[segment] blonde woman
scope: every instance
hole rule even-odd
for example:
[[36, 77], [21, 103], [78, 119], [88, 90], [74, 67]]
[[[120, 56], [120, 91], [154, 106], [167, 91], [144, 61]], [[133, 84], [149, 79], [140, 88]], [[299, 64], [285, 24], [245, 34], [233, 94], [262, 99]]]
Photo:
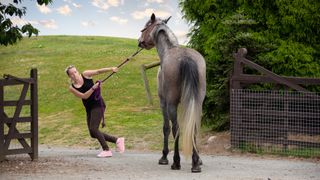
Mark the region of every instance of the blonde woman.
[[112, 157], [112, 152], [109, 148], [106, 141], [116, 143], [117, 151], [123, 153], [125, 149], [124, 138], [118, 138], [105, 133], [99, 132], [99, 126], [103, 117], [105, 109], [105, 104], [102, 98], [98, 99], [94, 97], [95, 95], [94, 91], [99, 89], [99, 83], [94, 83], [92, 77], [99, 74], [112, 71], [113, 72], [117, 72], [119, 68], [115, 67], [110, 67], [93, 70], [87, 70], [80, 74], [77, 70], [75, 66], [72, 65], [67, 67], [65, 71], [71, 81], [71, 85], [69, 87], [69, 91], [77, 97], [81, 99], [85, 108], [87, 117], [86, 118], [89, 131], [91, 137], [97, 139], [102, 147], [102, 151], [96, 156], [101, 157]]

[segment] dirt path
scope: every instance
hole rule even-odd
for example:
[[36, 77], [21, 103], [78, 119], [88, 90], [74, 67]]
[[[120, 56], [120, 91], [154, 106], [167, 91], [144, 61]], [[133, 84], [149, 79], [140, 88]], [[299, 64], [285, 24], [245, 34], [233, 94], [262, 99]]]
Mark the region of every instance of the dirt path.
[[[315, 180], [320, 178], [320, 165], [319, 161], [298, 159], [248, 156], [246, 155], [201, 155], [203, 162], [202, 173], [190, 173], [191, 166], [190, 161], [182, 160], [182, 169], [179, 171], [170, 170], [170, 165], [158, 165], [157, 162], [161, 153], [128, 151], [123, 154], [114, 153], [113, 158], [96, 158], [97, 150], [91, 150], [87, 148], [57, 148], [59, 147], [50, 148], [41, 146], [39, 150], [39, 158], [37, 162], [32, 162], [28, 156], [7, 156], [8, 160], [0, 163], [0, 179], [4, 179], [8, 180], [15, 179], [93, 179], [109, 179], [126, 180], [130, 179], [135, 180], [151, 179], [154, 180], [159, 179], [163, 180], [170, 179], [180, 180], [193, 179], [220, 179], [225, 180], [229, 179], [262, 180], [276, 180], [280, 179], [301, 180]], [[172, 163], [172, 152], [168, 158]]]

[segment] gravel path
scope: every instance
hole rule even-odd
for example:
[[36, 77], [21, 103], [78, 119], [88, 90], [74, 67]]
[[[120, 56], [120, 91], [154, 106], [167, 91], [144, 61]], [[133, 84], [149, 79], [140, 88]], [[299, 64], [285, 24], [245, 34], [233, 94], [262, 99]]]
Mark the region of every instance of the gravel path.
[[[160, 153], [140, 152], [127, 151], [123, 154], [115, 153], [112, 158], [96, 158], [98, 150], [67, 148], [54, 148], [40, 147], [39, 152], [39, 160], [32, 162], [28, 156], [7, 156], [8, 161], [0, 162], [0, 179], [10, 180], [13, 179], [61, 179], [85, 179], [140, 180], [148, 179], [149, 180], [165, 180], [169, 179], [182, 180], [194, 179], [209, 180], [217, 179], [226, 180], [233, 180], [237, 179], [250, 180], [280, 180], [284, 179], [297, 180], [320, 180], [320, 165], [319, 160], [308, 160], [265, 157], [256, 157], [241, 155], [234, 155], [226, 156], [220, 155], [216, 156], [210, 155], [202, 155], [203, 164], [201, 173], [191, 173], [191, 160], [187, 161], [182, 158], [181, 166], [181, 170], [175, 171], [171, 170], [169, 165], [158, 165], [157, 162], [160, 157]], [[172, 152], [169, 156], [170, 164], [172, 161]]]

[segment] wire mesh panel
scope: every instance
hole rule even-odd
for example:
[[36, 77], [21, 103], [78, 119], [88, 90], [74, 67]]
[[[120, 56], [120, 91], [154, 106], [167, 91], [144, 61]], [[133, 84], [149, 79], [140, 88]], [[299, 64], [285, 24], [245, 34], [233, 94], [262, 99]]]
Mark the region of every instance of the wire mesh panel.
[[320, 93], [289, 91], [280, 91], [272, 90], [262, 91], [243, 89], [231, 89], [230, 113], [231, 135], [231, 143], [232, 147], [241, 149], [245, 151], [258, 152], [268, 152], [280, 154], [307, 156], [320, 156]]

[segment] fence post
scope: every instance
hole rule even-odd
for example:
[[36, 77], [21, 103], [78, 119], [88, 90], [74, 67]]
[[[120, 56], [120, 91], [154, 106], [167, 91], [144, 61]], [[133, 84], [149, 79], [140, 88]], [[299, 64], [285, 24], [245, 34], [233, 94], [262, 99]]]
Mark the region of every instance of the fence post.
[[[239, 77], [239, 76], [243, 74], [243, 63], [241, 63], [241, 58], [244, 58], [246, 56], [247, 52], [248, 51], [244, 48], [240, 48], [242, 49], [239, 49], [237, 53], [234, 54], [235, 61], [234, 64], [233, 77]], [[229, 89], [241, 89], [241, 83], [239, 81], [235, 81], [233, 80], [235, 79], [231, 78], [231, 88]]]
[[146, 74], [146, 67], [145, 65], [141, 65], [141, 72], [144, 82], [144, 86], [145, 88], [148, 101], [148, 102], [151, 106], [153, 103], [150, 90], [149, 85], [149, 84]]
[[241, 121], [242, 119], [238, 109], [241, 105], [240, 103], [239, 105], [239, 89], [242, 89], [240, 81], [234, 79], [233, 77], [238, 77], [243, 74], [243, 70], [244, 66], [242, 62], [241, 63], [241, 59], [245, 57], [248, 51], [244, 48], [240, 48], [237, 53], [233, 55], [235, 59], [233, 73], [230, 82], [230, 91], [229, 89], [230, 95], [230, 116], [231, 136], [231, 146], [235, 148], [239, 148], [240, 146], [242, 134]]
[[35, 81], [31, 85], [31, 102], [32, 100], [31, 107], [31, 114], [32, 118], [31, 125], [31, 132], [32, 136], [31, 141], [31, 147], [33, 151], [32, 152], [30, 155], [32, 159], [32, 160], [36, 160], [38, 157], [38, 91], [37, 93], [38, 89], [37, 73], [37, 69], [32, 69], [30, 73], [31, 78]]
[[151, 105], [153, 104], [152, 99], [152, 98], [149, 86], [149, 82], [146, 74], [146, 70], [147, 70], [160, 65], [160, 61], [156, 61], [146, 65], [145, 64], [141, 65], [141, 72], [144, 82], [145, 89], [147, 94], [147, 98], [150, 105]]
[[5, 159], [4, 150], [4, 87], [0, 79], [0, 162], [4, 160]]

